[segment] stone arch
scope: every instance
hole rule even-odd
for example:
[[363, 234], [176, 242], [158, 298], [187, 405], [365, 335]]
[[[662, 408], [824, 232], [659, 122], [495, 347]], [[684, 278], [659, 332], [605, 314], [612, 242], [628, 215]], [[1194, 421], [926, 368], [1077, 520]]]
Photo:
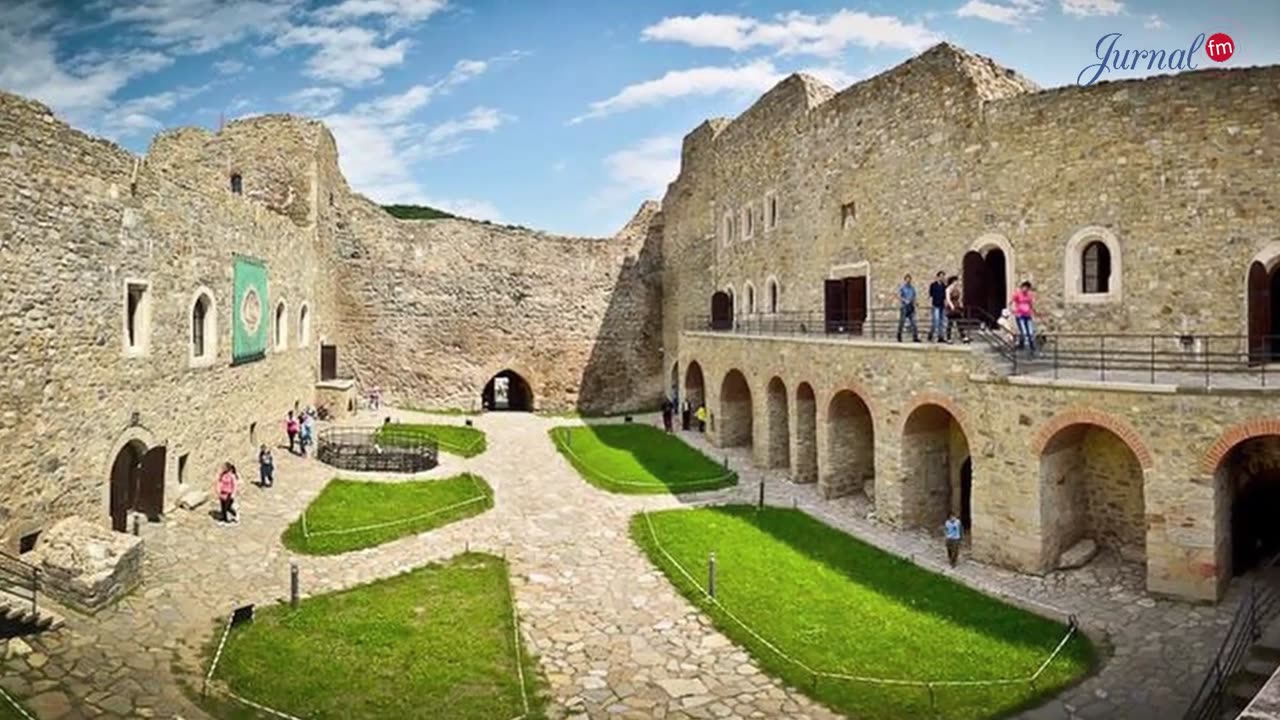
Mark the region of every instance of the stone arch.
[[[1064, 254], [1063, 297], [1068, 302], [1087, 303], [1120, 302], [1122, 298], [1122, 248], [1118, 238], [1110, 229], [1100, 226], [1087, 226], [1074, 233], [1067, 241]], [[1086, 248], [1094, 242], [1100, 242], [1106, 249], [1109, 260], [1109, 283], [1107, 292], [1097, 293], [1084, 293], [1082, 284], [1084, 273], [1084, 253]]]
[[900, 522], [904, 527], [940, 528], [949, 514], [980, 516], [977, 508], [961, 508], [962, 501], [973, 496], [966, 492], [966, 480], [972, 484], [974, 471], [966, 420], [946, 397], [931, 394], [918, 397], [904, 417], [902, 426], [900, 464], [902, 475]]
[[864, 393], [842, 387], [832, 395], [827, 407], [826, 420], [827, 439], [820, 463], [820, 485], [825, 497], [833, 497], [859, 490], [873, 490], [875, 467], [874, 419]]
[[752, 392], [744, 374], [735, 368], [728, 371], [722, 380], [719, 399], [720, 408], [716, 422], [717, 428], [718, 445], [722, 447], [751, 446], [753, 441]]
[[1045, 437], [1036, 437], [1040, 468], [1041, 569], [1048, 571], [1058, 567], [1061, 554], [1082, 541], [1093, 541], [1096, 546], [1110, 549], [1130, 562], [1145, 562], [1147, 534], [1144, 491], [1145, 469], [1137, 447], [1124, 433], [1125, 429], [1116, 422], [1105, 424], [1088, 421], [1089, 414], [1075, 414], [1076, 421], [1052, 422], [1053, 431]]
[[1280, 418], [1249, 420], [1233, 426], [1223, 433], [1204, 455], [1201, 462], [1202, 472], [1212, 461], [1212, 469], [1207, 472], [1215, 492], [1215, 540], [1219, 582], [1253, 569], [1280, 551], [1280, 528], [1274, 520], [1280, 513]]
[[534, 410], [534, 396], [531, 385], [525, 377], [510, 369], [503, 369], [488, 380], [482, 391], [482, 408], [487, 411], [495, 411], [506, 410], [518, 412], [530, 412]]
[[1043, 455], [1046, 445], [1060, 430], [1073, 425], [1095, 425], [1110, 431], [1119, 437], [1134, 453], [1143, 470], [1151, 469], [1154, 463], [1153, 456], [1135, 429], [1122, 419], [1099, 410], [1082, 407], [1074, 407], [1060, 412], [1040, 427], [1032, 438], [1031, 451], [1037, 455]]
[[[902, 430], [904, 433], [907, 420], [914, 411], [926, 405], [936, 405], [947, 411], [960, 426], [960, 430], [968, 437], [970, 437], [969, 429], [971, 425], [966, 413], [953, 401], [948, 397], [939, 393], [931, 392], [924, 392], [913, 395], [911, 403], [903, 414], [903, 426]], [[863, 393], [864, 398], [869, 397]], [[873, 406], [872, 410], [874, 415], [875, 411]]]
[[206, 365], [212, 363], [217, 355], [217, 307], [212, 290], [202, 285], [194, 291], [191, 297], [189, 318], [189, 361], [192, 366]]
[[298, 347], [305, 347], [310, 344], [311, 334], [311, 315], [309, 303], [303, 301], [299, 308], [298, 333]]
[[1229, 452], [1239, 444], [1250, 439], [1272, 435], [1280, 435], [1280, 416], [1272, 418], [1260, 418], [1248, 420], [1232, 426], [1220, 434], [1217, 440], [1202, 454], [1199, 467], [1202, 476], [1208, 477], [1213, 475]]
[[542, 396], [542, 389], [537, 380], [538, 376], [524, 363], [508, 357], [505, 361], [490, 362], [477, 372], [472, 384], [472, 398], [480, 398], [479, 410], [484, 408], [484, 392], [492, 380], [502, 373], [507, 372], [518, 376], [528, 389], [529, 411], [536, 410], [536, 399]]
[[689, 403], [690, 411], [694, 412], [706, 402], [705, 383], [705, 377], [701, 365], [695, 360], [690, 360], [686, 365], [684, 381], [684, 397]]
[[[962, 283], [964, 304], [969, 308], [981, 309], [994, 318], [999, 316], [999, 309], [1007, 306], [1010, 295], [1017, 282], [1016, 264], [1012, 245], [1005, 236], [997, 233], [987, 233], [980, 236], [972, 243], [962, 259]], [[998, 272], [998, 266], [1003, 266], [1003, 273]]]
[[746, 281], [743, 288], [744, 298], [744, 315], [753, 315], [757, 312], [756, 307], [756, 294], [754, 284], [750, 281]]
[[766, 295], [765, 302], [766, 311], [770, 314], [774, 314], [780, 311], [780, 286], [776, 276], [770, 275], [766, 280]]
[[1273, 241], [1261, 248], [1244, 267], [1242, 291], [1244, 333], [1248, 339], [1250, 360], [1256, 363], [1275, 362], [1280, 359], [1280, 340], [1268, 340], [1265, 336], [1280, 335], [1280, 294], [1277, 287], [1280, 283], [1280, 241]]
[[141, 425], [131, 425], [119, 434], [110, 446], [111, 450], [101, 463], [98, 477], [102, 478], [100, 498], [101, 515], [107, 528], [112, 528], [112, 485], [111, 481], [115, 464], [121, 453], [128, 447], [140, 448], [139, 459], [148, 449], [156, 446], [156, 439], [151, 430]]
[[765, 395], [765, 405], [766, 437], [764, 462], [767, 467], [790, 467], [790, 458], [789, 405], [786, 385], [780, 377], [774, 376], [767, 384]]
[[273, 349], [277, 351], [288, 349], [288, 325], [287, 320], [288, 316], [286, 300], [280, 299], [277, 304], [274, 312], [272, 330], [274, 334], [273, 339]]
[[796, 388], [795, 413], [792, 459], [792, 480], [797, 483], [812, 483], [818, 479], [817, 435], [817, 411], [816, 396], [812, 385], [807, 382], [800, 382]]

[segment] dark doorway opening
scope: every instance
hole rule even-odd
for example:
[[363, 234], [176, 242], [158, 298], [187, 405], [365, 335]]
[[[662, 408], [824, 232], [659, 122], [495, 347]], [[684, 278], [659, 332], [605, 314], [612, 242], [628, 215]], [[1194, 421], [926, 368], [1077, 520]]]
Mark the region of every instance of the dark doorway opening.
[[1244, 441], [1227, 454], [1221, 467], [1227, 474], [1227, 487], [1231, 493], [1230, 530], [1233, 575], [1241, 575], [1268, 562], [1280, 554], [1280, 523], [1275, 522], [1280, 513], [1280, 436], [1264, 436]]
[[825, 331], [829, 333], [844, 333], [862, 335], [867, 315], [867, 280], [865, 276], [858, 276], [824, 280], [824, 309]]
[[711, 330], [723, 330], [732, 329], [733, 321], [733, 301], [731, 296], [723, 291], [717, 291], [712, 295], [711, 304]]
[[1248, 277], [1248, 351], [1250, 363], [1257, 364], [1280, 361], [1280, 262], [1270, 272], [1262, 262], [1256, 261], [1250, 265]]
[[134, 511], [142, 512], [151, 520], [158, 520], [163, 510], [165, 466], [167, 455], [165, 446], [161, 446], [148, 450], [141, 441], [134, 440], [125, 445], [118, 453], [113, 463], [110, 481], [110, 513], [113, 529], [122, 532], [128, 531], [128, 514]]
[[326, 345], [322, 344], [320, 347], [320, 381], [337, 379], [337, 349], [335, 345]]
[[981, 251], [970, 251], [963, 257], [962, 272], [963, 302], [970, 318], [993, 324], [999, 318], [1001, 311], [1008, 305], [1009, 293], [1006, 274], [1007, 268], [1007, 258], [1000, 248], [991, 247]]
[[527, 412], [533, 410], [533, 393], [527, 381], [518, 374], [510, 370], [503, 370], [490, 379], [483, 389], [482, 396], [482, 406], [487, 411], [508, 411]]
[[972, 529], [972, 460], [969, 456], [963, 462], [960, 469], [960, 519], [966, 534]]

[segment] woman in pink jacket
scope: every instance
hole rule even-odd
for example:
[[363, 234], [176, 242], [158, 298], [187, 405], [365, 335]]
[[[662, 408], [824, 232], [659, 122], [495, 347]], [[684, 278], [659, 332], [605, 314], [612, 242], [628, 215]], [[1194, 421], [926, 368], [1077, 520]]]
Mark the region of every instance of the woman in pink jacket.
[[1024, 281], [1012, 295], [1010, 305], [1016, 320], [1018, 333], [1017, 344], [1017, 349], [1021, 349], [1025, 343], [1030, 357], [1035, 355], [1035, 337], [1033, 320], [1035, 296], [1030, 281]]
[[235, 467], [232, 463], [226, 462], [216, 480], [216, 491], [220, 504], [223, 523], [239, 522], [238, 512], [234, 510], [233, 505], [238, 485], [238, 478]]

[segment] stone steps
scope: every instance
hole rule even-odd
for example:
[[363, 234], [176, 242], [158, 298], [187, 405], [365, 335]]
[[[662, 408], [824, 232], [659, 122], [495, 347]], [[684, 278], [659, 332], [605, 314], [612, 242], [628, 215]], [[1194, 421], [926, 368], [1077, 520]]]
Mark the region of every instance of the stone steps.
[[37, 603], [36, 609], [32, 609], [30, 599], [21, 598], [0, 590], [0, 624], [12, 624], [25, 631], [32, 633], [59, 629], [64, 623], [63, 618], [57, 613]]

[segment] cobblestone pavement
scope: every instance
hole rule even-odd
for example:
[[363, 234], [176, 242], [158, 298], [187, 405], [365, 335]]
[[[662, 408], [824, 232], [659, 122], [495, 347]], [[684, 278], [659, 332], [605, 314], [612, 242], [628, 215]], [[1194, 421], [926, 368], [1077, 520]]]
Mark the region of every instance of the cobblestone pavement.
[[[550, 684], [553, 715], [626, 718], [747, 717], [830, 718], [833, 714], [761, 673], [754, 661], [713, 628], [654, 570], [627, 537], [628, 518], [640, 509], [753, 500], [763, 479], [769, 503], [795, 505], [870, 542], [987, 591], [1051, 605], [1106, 633], [1115, 652], [1098, 674], [1024, 718], [1166, 718], [1179, 716], [1239, 599], [1236, 591], [1216, 608], [1146, 598], [1138, 568], [1100, 561], [1082, 571], [1033, 578], [970, 562], [945, 571], [938, 542], [923, 535], [894, 531], [867, 519], [866, 499], [821, 500], [814, 487], [789, 484], [781, 471], [743, 469], [740, 487], [684, 498], [610, 495], [587, 484], [557, 455], [546, 433], [550, 427], [570, 421], [515, 414], [488, 414], [474, 421], [489, 434], [489, 450], [470, 461], [449, 457], [430, 476], [445, 476], [466, 468], [484, 476], [496, 490], [494, 510], [422, 535], [339, 557], [299, 558], [303, 594], [321, 593], [377, 579], [470, 549], [504, 554], [510, 561], [523, 634]], [[243, 523], [229, 528], [212, 522], [208, 505], [145, 528], [146, 556], [143, 586], [117, 605], [91, 617], [68, 613], [64, 629], [27, 639], [32, 651], [5, 659], [0, 686], [24, 700], [42, 718], [208, 717], [188, 701], [177, 683], [198, 686], [202, 671], [201, 648], [215, 633], [214, 618], [245, 602], [268, 603], [287, 597], [290, 557], [278, 536], [335, 472], [316, 463], [278, 453], [277, 486], [265, 490], [249, 485], [242, 494]], [[746, 451], [707, 448], [702, 438], [686, 432], [685, 439], [739, 469], [748, 466]], [[421, 414], [390, 411], [393, 416], [422, 418]]]

